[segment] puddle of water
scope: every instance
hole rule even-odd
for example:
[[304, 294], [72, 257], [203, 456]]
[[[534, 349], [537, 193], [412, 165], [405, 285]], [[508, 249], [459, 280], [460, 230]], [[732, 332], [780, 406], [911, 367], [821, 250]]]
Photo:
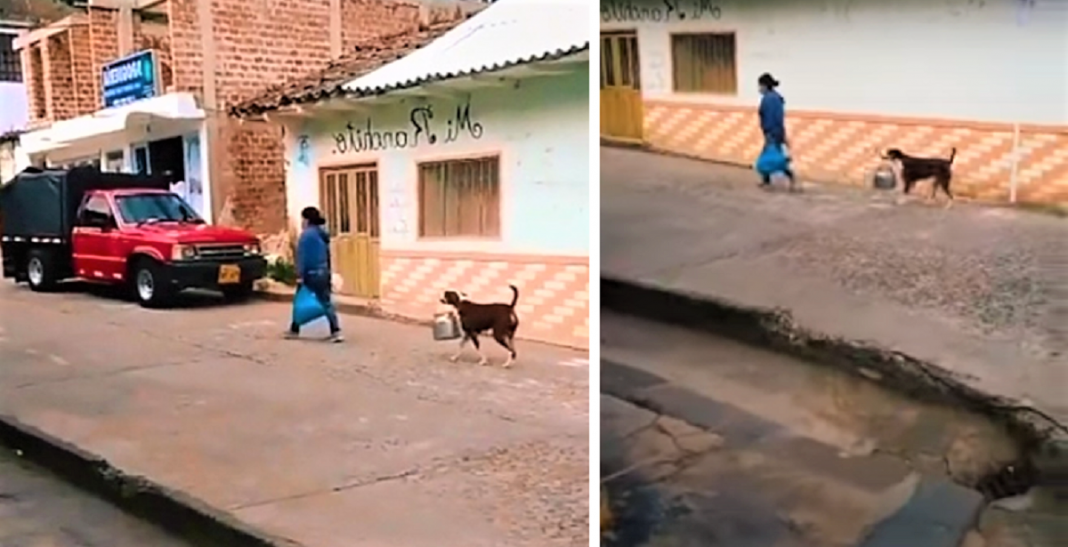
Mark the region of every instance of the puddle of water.
[[627, 317], [602, 314], [602, 357], [649, 371], [673, 383], [737, 407], [788, 429], [793, 434], [836, 447], [846, 456], [863, 456], [877, 451], [898, 456], [925, 473], [951, 474], [967, 483], [1005, 464], [1020, 459], [1016, 444], [1002, 428], [965, 410], [918, 403], [853, 375], [694, 332]]

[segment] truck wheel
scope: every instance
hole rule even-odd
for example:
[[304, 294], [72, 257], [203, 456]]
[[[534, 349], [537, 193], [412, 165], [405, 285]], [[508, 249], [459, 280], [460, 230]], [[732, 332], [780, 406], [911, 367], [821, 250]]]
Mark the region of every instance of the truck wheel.
[[151, 308], [159, 308], [167, 306], [173, 300], [173, 291], [165, 281], [161, 273], [161, 268], [154, 262], [147, 259], [139, 260], [133, 269], [132, 283], [134, 296], [142, 307]]
[[250, 298], [254, 291], [254, 285], [252, 281], [247, 281], [237, 285], [222, 288], [222, 292], [225, 300], [229, 302], [239, 302], [244, 301]]
[[35, 249], [28, 253], [25, 272], [26, 279], [32, 291], [45, 292], [54, 289], [57, 283], [53, 259], [51, 253], [45, 250]]

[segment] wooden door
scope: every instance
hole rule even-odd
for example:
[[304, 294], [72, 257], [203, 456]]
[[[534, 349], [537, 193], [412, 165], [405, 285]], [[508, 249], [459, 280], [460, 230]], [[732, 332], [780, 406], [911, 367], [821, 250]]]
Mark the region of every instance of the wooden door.
[[601, 61], [600, 78], [601, 136], [607, 139], [635, 143], [641, 143], [643, 136], [643, 116], [637, 36], [633, 31], [601, 34]]
[[325, 170], [321, 174], [321, 195], [322, 208], [331, 236], [331, 253], [333, 272], [343, 278], [339, 293], [366, 298], [378, 298], [380, 293], [379, 246], [379, 207], [377, 167], [372, 165]]

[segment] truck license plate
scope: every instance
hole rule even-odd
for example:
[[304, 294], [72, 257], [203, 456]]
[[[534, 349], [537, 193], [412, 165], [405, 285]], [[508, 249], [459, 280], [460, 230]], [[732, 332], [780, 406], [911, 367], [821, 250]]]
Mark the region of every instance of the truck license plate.
[[218, 279], [218, 283], [221, 285], [232, 284], [236, 284], [240, 282], [241, 274], [241, 270], [239, 266], [235, 265], [222, 265], [219, 270]]

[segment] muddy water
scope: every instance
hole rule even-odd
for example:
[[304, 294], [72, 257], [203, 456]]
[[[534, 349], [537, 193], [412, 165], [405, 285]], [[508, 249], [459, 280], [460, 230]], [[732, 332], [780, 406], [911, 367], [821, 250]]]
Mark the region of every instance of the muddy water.
[[643, 369], [788, 428], [791, 432], [838, 448], [844, 456], [862, 456], [880, 452], [906, 459], [918, 472], [948, 474], [966, 484], [1001, 465], [1019, 459], [1016, 445], [1003, 429], [984, 418], [961, 409], [918, 403], [850, 374], [760, 350], [723, 339], [628, 317], [602, 314], [602, 357]]
[[66, 483], [45, 471], [29, 464], [5, 448], [0, 448], [0, 547], [192, 547], [187, 543], [175, 538]]
[[[627, 534], [642, 541], [616, 541], [613, 545], [656, 545], [834, 547], [856, 545], [870, 527], [904, 505], [922, 478], [946, 478], [969, 485], [982, 476], [1020, 458], [1015, 441], [1001, 428], [966, 410], [916, 403], [859, 377], [702, 334], [613, 314], [602, 314], [602, 359], [613, 365], [648, 373], [715, 403], [712, 407], [728, 408], [744, 422], [680, 433], [682, 426], [664, 427], [664, 420], [639, 401], [609, 394], [602, 396], [602, 454], [613, 454], [615, 471], [634, 465], [635, 471], [609, 483], [609, 490], [643, 509], [620, 507], [620, 520]], [[698, 452], [681, 450], [683, 442], [711, 447]], [[646, 394], [675, 387], [647, 387]], [[628, 516], [642, 522], [626, 522]]]

